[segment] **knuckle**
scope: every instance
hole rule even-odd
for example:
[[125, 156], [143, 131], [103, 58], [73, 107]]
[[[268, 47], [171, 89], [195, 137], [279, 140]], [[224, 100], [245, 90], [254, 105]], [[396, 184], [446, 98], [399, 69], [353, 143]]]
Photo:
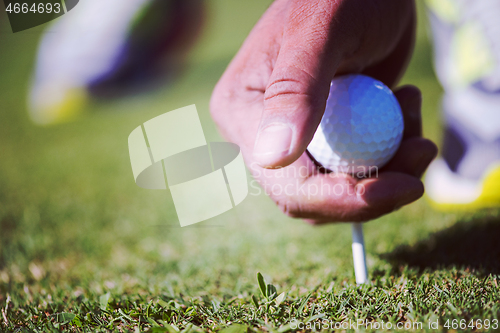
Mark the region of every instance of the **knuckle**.
[[234, 103], [237, 98], [237, 93], [234, 88], [230, 87], [224, 82], [219, 82], [214, 89], [209, 103], [209, 107], [211, 115], [216, 123], [220, 117], [224, 117], [224, 113], [227, 112], [230, 107], [230, 105]]
[[220, 124], [220, 119], [224, 116], [220, 113], [223, 113], [223, 107], [222, 109], [221, 104], [223, 101], [218, 97], [220, 96], [212, 95], [209, 106], [210, 115], [214, 122], [218, 125]]
[[216, 114], [217, 116], [217, 111], [219, 110], [220, 100], [219, 92], [218, 92], [217, 88], [215, 88], [210, 99], [209, 105], [209, 109], [212, 116], [213, 118]]
[[307, 218], [307, 217], [304, 213], [299, 204], [290, 198], [287, 198], [283, 199], [275, 199], [276, 204], [285, 215], [292, 218]]
[[333, 221], [326, 221], [321, 219], [307, 218], [303, 220], [305, 221], [304, 222], [312, 226], [316, 226], [325, 224], [330, 222], [331, 223], [335, 222]]
[[308, 96], [307, 90], [307, 86], [302, 82], [293, 78], [281, 78], [271, 82], [266, 89], [264, 97], [264, 100], [267, 101], [286, 95]]
[[315, 89], [317, 81], [311, 74], [302, 69], [291, 66], [282, 67], [276, 68], [273, 73], [265, 90], [264, 97], [264, 101], [268, 101], [286, 95], [293, 95], [310, 99], [318, 93], [317, 89]]

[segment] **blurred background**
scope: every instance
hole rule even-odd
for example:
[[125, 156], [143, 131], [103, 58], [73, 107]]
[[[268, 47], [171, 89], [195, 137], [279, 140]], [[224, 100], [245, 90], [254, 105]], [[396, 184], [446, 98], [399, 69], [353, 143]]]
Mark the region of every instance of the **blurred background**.
[[[29, 285], [36, 290], [58, 286], [64, 293], [142, 290], [149, 292], [179, 292], [201, 295], [244, 291], [253, 286], [257, 270], [277, 284], [312, 286], [334, 280], [353, 280], [349, 226], [341, 224], [316, 227], [285, 217], [266, 195], [251, 195], [238, 207], [222, 215], [191, 227], [180, 228], [169, 192], [142, 189], [135, 185], [129, 161], [127, 139], [130, 132], [141, 123], [165, 112], [196, 103], [208, 142], [222, 140], [210, 117], [208, 107], [212, 89], [249, 32], [271, 1], [258, 0], [248, 1], [212, 0], [205, 2], [198, 16], [200, 26], [190, 44], [182, 48], [182, 57], [169, 67], [174, 74], [165, 80], [151, 80], [152, 87], [139, 92], [133, 84], [123, 95], [116, 96], [110, 77], [96, 83], [99, 98], [79, 100], [79, 115], [75, 120], [46, 126], [37, 125], [29, 108], [37, 50], [44, 29], [54, 36], [62, 33], [49, 24], [12, 34], [4, 10], [0, 17], [0, 295]], [[481, 220], [483, 215], [464, 216], [453, 213], [437, 213], [423, 199], [394, 213], [366, 225], [365, 232], [369, 269], [376, 274], [387, 274], [398, 268], [388, 258], [396, 256], [401, 263], [420, 267], [458, 264], [469, 257], [437, 246], [432, 234], [449, 228], [458, 237], [469, 232], [472, 220]], [[440, 141], [439, 99], [442, 92], [433, 72], [426, 17], [420, 2], [417, 46], [410, 66], [402, 82], [418, 86], [423, 93], [424, 134], [436, 142]], [[403, 246], [419, 243], [430, 253], [439, 254], [451, 262], [426, 261]], [[145, 68], [147, 75], [157, 69]], [[452, 237], [447, 246], [458, 240]]]

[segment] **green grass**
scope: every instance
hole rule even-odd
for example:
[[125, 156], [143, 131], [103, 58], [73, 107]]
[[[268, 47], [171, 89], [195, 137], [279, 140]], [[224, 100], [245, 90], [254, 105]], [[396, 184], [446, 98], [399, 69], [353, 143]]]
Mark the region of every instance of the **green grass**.
[[[127, 136], [136, 126], [157, 115], [193, 103], [197, 105], [208, 140], [220, 140], [208, 111], [209, 94], [225, 67], [269, 1], [215, 1], [211, 2], [210, 19], [204, 36], [190, 56], [191, 64], [183, 77], [173, 84], [148, 94], [89, 106], [90, 114], [76, 122], [44, 128], [36, 127], [28, 119], [25, 98], [40, 28], [12, 35], [2, 15], [0, 30], [0, 283], [0, 331], [179, 331], [214, 331], [229, 327], [227, 332], [291, 330], [293, 319], [318, 323], [325, 319], [334, 322], [357, 321], [404, 323], [439, 321], [441, 331], [447, 320], [498, 319], [500, 312], [499, 276], [500, 272], [500, 221], [498, 209], [466, 215], [437, 213], [422, 200], [367, 225], [365, 231], [371, 285], [356, 287], [352, 268], [349, 226], [343, 224], [315, 227], [285, 217], [265, 195], [251, 195], [236, 209], [192, 227], [180, 228], [169, 192], [140, 189], [134, 184], [128, 156]], [[418, 85], [424, 92], [425, 135], [440, 141], [438, 105], [441, 91], [431, 68], [429, 43], [421, 22], [417, 50], [403, 82]], [[262, 272], [270, 287], [258, 284], [257, 272]]]

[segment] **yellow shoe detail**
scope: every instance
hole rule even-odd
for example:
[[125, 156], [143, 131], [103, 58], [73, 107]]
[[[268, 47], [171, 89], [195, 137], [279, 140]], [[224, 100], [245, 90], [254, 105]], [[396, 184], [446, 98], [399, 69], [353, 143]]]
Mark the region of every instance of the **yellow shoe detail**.
[[31, 110], [31, 117], [34, 122], [40, 125], [48, 125], [70, 121], [78, 117], [83, 111], [84, 107], [87, 102], [88, 98], [86, 91], [82, 88], [72, 88], [63, 92], [63, 96], [60, 98], [54, 98], [50, 95], [40, 96], [35, 103], [33, 103]]
[[470, 22], [460, 27], [456, 32], [452, 41], [452, 51], [451, 56], [452, 66], [450, 66], [450, 72], [451, 82], [457, 87], [463, 87], [468, 85], [491, 73], [495, 68], [496, 64], [492, 50], [482, 28], [478, 23]]
[[483, 183], [483, 190], [480, 196], [477, 201], [485, 205], [490, 206], [500, 206], [500, 166], [496, 166], [496, 167], [491, 169], [491, 170], [484, 179], [482, 183]]
[[[435, 209], [443, 211], [473, 211], [485, 208], [491, 208], [500, 207], [500, 165], [497, 164], [489, 168], [482, 180], [478, 182], [477, 187], [475, 192], [479, 193], [479, 195], [472, 195], [476, 197], [469, 201], [462, 201], [458, 200], [454, 202], [447, 198], [441, 198], [445, 200], [440, 200], [440, 194], [436, 193], [427, 193], [426, 197], [430, 203]], [[453, 192], [452, 185], [449, 190]], [[433, 184], [428, 184], [431, 189]], [[435, 177], [439, 177], [439, 175], [435, 175]]]
[[442, 20], [448, 23], [458, 23], [460, 16], [460, 11], [459, 7], [455, 1], [451, 0], [426, 0], [425, 2], [429, 9]]

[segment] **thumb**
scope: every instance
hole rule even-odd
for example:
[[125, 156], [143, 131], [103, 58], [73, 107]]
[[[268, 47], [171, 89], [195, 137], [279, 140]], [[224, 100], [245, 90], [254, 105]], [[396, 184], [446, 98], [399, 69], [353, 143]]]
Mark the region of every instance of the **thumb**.
[[253, 155], [255, 161], [263, 167], [270, 168], [284, 167], [292, 163], [304, 153], [323, 115], [331, 81], [338, 69], [343, 72], [360, 72], [369, 65], [379, 62], [395, 49], [411, 19], [415, 4], [411, 1], [388, 0], [383, 1], [311, 0], [276, 0], [283, 3], [287, 1], [288, 5], [281, 43], [278, 55], [264, 95], [264, 108], [255, 143]]
[[[291, 1], [288, 11], [281, 44], [278, 56], [264, 95], [264, 108], [256, 139], [253, 154], [254, 160], [261, 166], [267, 168], [277, 168], [286, 166], [292, 163], [303, 154], [312, 138], [317, 127], [321, 121], [329, 91], [330, 82], [334, 75], [340, 61], [340, 51], [327, 52], [329, 23], [332, 19], [335, 9], [322, 6], [311, 6], [308, 2], [298, 1]], [[330, 7], [334, 6], [335, 1], [324, 1]]]

